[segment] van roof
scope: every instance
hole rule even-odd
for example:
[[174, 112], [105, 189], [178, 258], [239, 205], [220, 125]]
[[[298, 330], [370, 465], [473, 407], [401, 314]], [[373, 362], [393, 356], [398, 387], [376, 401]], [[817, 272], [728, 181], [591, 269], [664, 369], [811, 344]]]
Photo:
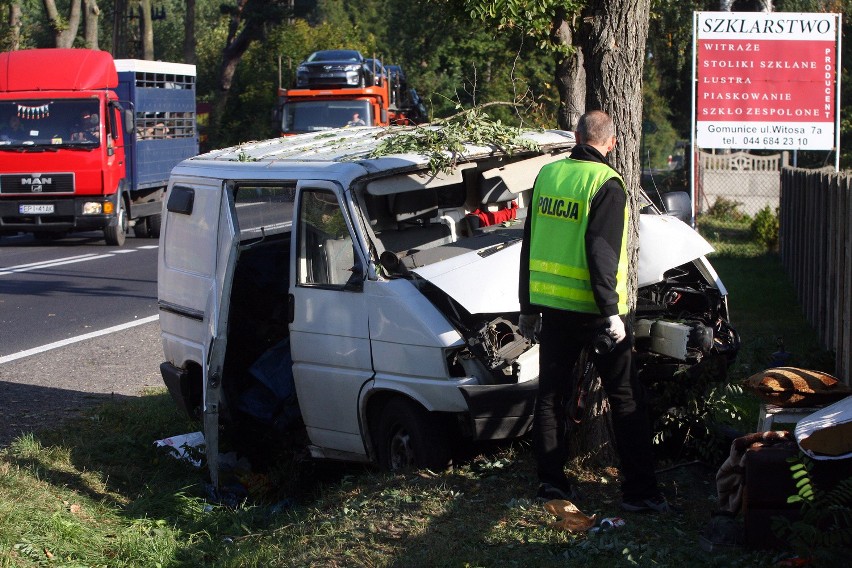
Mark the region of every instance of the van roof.
[[[391, 127], [365, 127], [345, 128], [258, 141], [247, 142], [236, 146], [212, 151], [192, 158], [186, 162], [209, 160], [220, 162], [249, 162], [271, 166], [297, 162], [303, 163], [308, 162], [323, 163], [326, 167], [333, 163], [357, 163], [371, 173], [378, 173], [389, 170], [430, 168], [430, 159], [429, 155], [414, 153], [401, 153], [370, 157], [374, 150], [391, 135], [410, 134], [416, 130], [425, 128], [439, 130], [438, 126], [395, 126]], [[567, 148], [573, 146], [575, 142], [573, 133], [559, 130], [529, 130], [521, 132], [521, 138], [537, 144], [541, 152]], [[508, 154], [511, 150], [525, 154], [531, 152], [522, 148], [502, 149], [495, 146], [467, 143], [462, 152], [456, 154], [457, 162], [463, 162]]]

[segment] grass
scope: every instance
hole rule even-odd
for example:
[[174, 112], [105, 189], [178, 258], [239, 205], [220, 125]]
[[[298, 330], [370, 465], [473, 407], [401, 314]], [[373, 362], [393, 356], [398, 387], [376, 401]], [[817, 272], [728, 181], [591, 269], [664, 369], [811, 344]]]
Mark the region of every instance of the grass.
[[815, 331], [805, 321], [795, 293], [776, 253], [764, 249], [750, 240], [748, 222], [707, 220], [698, 219], [698, 230], [717, 250], [708, 257], [730, 292], [729, 303], [731, 321], [741, 335], [743, 348], [730, 372], [732, 378], [744, 378], [767, 367], [773, 360], [773, 354], [779, 351], [782, 343], [789, 365], [821, 370], [830, 373], [834, 372], [834, 355], [820, 347]]
[[[445, 473], [418, 472], [392, 476], [363, 467], [310, 461], [297, 446], [277, 450], [270, 457], [271, 468], [263, 473], [233, 473], [248, 493], [230, 506], [209, 500], [205, 472], [171, 458], [152, 445], [154, 440], [199, 428], [182, 420], [165, 391], [156, 391], [138, 399], [107, 404], [62, 428], [25, 435], [0, 452], [0, 567], [60, 566], [157, 567], [198, 566], [234, 567], [253, 566], [438, 566], [457, 567], [502, 566], [768, 566], [786, 553], [744, 550], [708, 553], [700, 549], [696, 538], [715, 507], [715, 472], [719, 464], [677, 463], [658, 474], [665, 492], [681, 512], [663, 516], [618, 513], [617, 470], [576, 459], [569, 465], [580, 480], [583, 497], [577, 504], [585, 514], [625, 517], [626, 527], [596, 535], [572, 535], [549, 526], [556, 519], [531, 499], [536, 483], [529, 441], [477, 449], [470, 460]], [[736, 242], [735, 226], [730, 233], [709, 234], [717, 248], [712, 261], [730, 292], [732, 317], [743, 338], [743, 349], [730, 374], [735, 381], [767, 366], [780, 335], [791, 355], [789, 363], [819, 367], [830, 362], [805, 323], [776, 256]], [[755, 401], [743, 398], [744, 405], [756, 407]]]

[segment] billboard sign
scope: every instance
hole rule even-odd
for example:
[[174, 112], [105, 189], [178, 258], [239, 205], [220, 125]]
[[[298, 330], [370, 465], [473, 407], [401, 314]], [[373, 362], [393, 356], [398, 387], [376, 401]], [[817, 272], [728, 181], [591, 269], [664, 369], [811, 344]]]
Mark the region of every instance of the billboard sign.
[[839, 90], [838, 67], [838, 14], [820, 13], [695, 12], [695, 140], [698, 147], [709, 148], [811, 150], [832, 150], [836, 142], [837, 103]]

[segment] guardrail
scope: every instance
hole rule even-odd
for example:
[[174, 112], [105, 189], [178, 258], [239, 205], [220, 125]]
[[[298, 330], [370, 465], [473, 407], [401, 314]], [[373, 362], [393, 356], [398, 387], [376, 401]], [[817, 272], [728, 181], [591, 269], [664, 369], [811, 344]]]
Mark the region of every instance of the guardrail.
[[780, 252], [782, 263], [796, 290], [806, 318], [814, 327], [824, 348], [836, 350], [835, 373], [838, 379], [850, 385], [852, 366], [852, 221], [852, 178], [849, 171], [837, 173], [832, 169], [810, 170], [786, 167], [781, 173], [780, 212]]

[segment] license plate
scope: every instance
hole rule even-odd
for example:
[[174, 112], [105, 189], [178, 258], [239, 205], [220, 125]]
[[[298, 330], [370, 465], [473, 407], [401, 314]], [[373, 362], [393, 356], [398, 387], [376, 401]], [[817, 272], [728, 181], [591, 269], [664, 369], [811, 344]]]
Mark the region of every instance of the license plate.
[[19, 214], [50, 214], [54, 213], [54, 204], [29, 204], [27, 205], [19, 205]]

